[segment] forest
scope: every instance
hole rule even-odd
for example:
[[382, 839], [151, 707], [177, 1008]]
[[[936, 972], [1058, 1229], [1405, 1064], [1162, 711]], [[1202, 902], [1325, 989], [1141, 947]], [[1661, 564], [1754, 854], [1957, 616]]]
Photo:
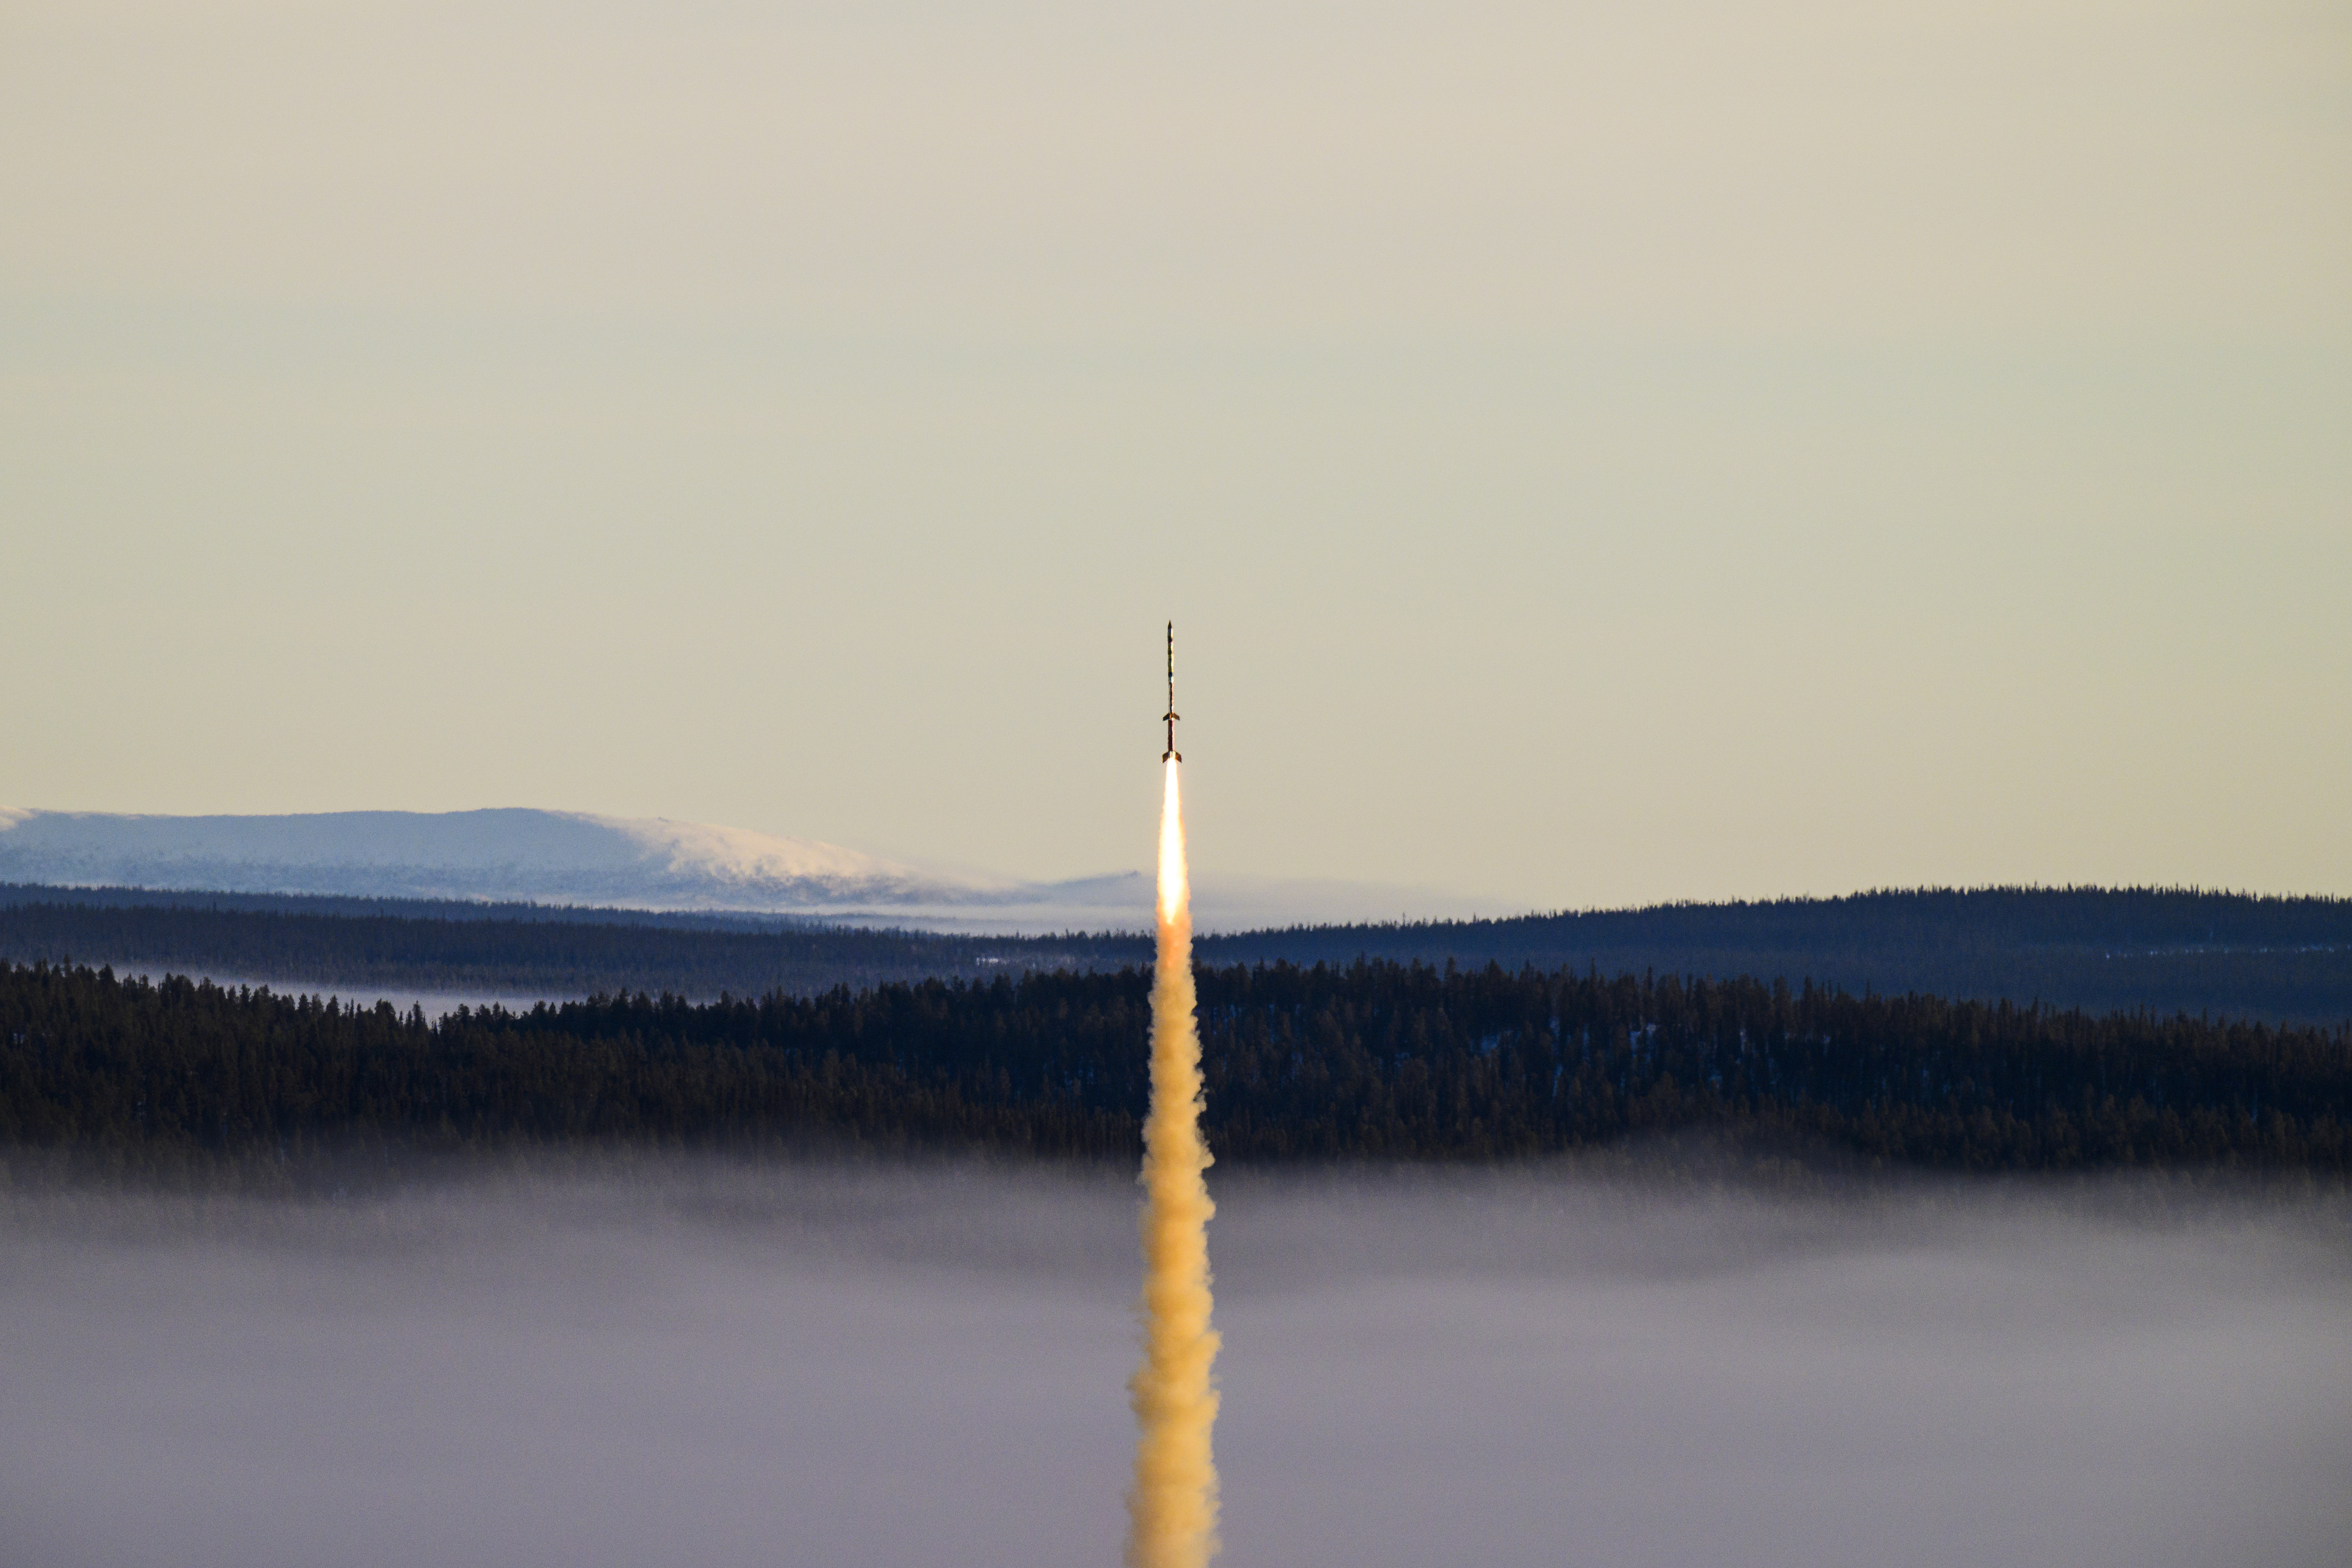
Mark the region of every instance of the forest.
[[1202, 956], [1234, 961], [1342, 961], [1360, 955], [1410, 963], [1597, 967], [1606, 973], [1650, 969], [1726, 978], [1748, 975], [1811, 981], [1853, 991], [1913, 992], [2105, 1011], [2141, 1008], [2326, 1024], [2352, 1020], [2352, 900], [2256, 896], [2194, 889], [1991, 888], [1874, 891], [1835, 898], [1698, 904], [1355, 928], [1335, 947], [1329, 929], [1268, 931], [1202, 942]]
[[979, 977], [999, 971], [1130, 964], [1149, 959], [1150, 945], [1142, 937], [984, 937], [828, 926], [770, 917], [280, 896], [142, 893], [116, 901], [89, 890], [0, 888], [0, 959], [68, 961], [287, 982], [320, 988], [421, 987], [455, 992], [562, 996], [625, 988], [706, 998], [782, 990], [802, 995], [832, 988], [938, 977]]
[[[1857, 991], [1907, 992], [2097, 1011], [2140, 1009], [2326, 1025], [2352, 1020], [2352, 900], [2249, 896], [2194, 889], [1997, 889], [1870, 892], [1843, 897], [1539, 914], [1500, 920], [1331, 926], [1202, 936], [1198, 954], [1209, 964], [1392, 962], [1759, 977]], [[688, 996], [814, 994], [836, 987], [1055, 970], [1115, 970], [1150, 962], [1148, 938], [1116, 932], [1014, 938], [839, 928], [786, 917], [265, 895], [0, 886], [0, 959], [100, 963], [256, 979], [337, 991], [383, 986], [554, 998], [622, 990]]]
[[[2352, 1026], [2292, 1027], [2139, 1011], [2105, 1014], [1906, 994], [1859, 994], [1780, 981], [1370, 962], [1199, 967], [1207, 1131], [1222, 1161], [1490, 1160], [1543, 1156], [1693, 1131], [1884, 1167], [2011, 1173], [2155, 1168], [2296, 1173], [2340, 1184], [2352, 1171]], [[1133, 1160], [1145, 1103], [1146, 971], [1045, 972], [973, 982], [930, 980], [695, 1005], [675, 996], [612, 994], [521, 1012], [462, 1008], [435, 1022], [422, 1014], [39, 963], [0, 965], [0, 1151], [89, 1173], [161, 1175], [343, 1159], [543, 1146], [982, 1151], [1023, 1157]]]

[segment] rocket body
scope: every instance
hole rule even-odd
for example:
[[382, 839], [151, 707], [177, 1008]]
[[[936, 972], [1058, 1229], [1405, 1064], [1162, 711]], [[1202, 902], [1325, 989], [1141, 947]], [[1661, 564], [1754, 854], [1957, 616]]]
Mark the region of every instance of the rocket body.
[[1167, 725], [1167, 744], [1163, 755], [1163, 763], [1181, 762], [1181, 758], [1174, 744], [1173, 726], [1180, 717], [1174, 709], [1173, 695], [1172, 626], [1171, 620], [1167, 626], [1167, 655], [1168, 710], [1163, 718]]

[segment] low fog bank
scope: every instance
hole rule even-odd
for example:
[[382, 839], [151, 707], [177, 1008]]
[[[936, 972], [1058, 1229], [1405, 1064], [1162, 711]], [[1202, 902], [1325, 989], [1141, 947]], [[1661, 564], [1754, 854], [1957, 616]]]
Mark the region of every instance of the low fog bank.
[[496, 1006], [514, 1012], [528, 1012], [541, 1002], [556, 1004], [579, 998], [549, 992], [473, 990], [421, 987], [387, 983], [321, 981], [299, 976], [272, 976], [212, 972], [200, 965], [160, 968], [134, 963], [113, 966], [118, 976], [158, 984], [174, 974], [226, 990], [267, 990], [282, 996], [310, 995], [372, 1008], [386, 1001], [405, 1016], [413, 1008], [420, 1009], [428, 1021], [436, 1023], [460, 1007], [477, 1010]]
[[[1134, 1359], [1135, 1187], [1116, 1173], [637, 1160], [468, 1172], [338, 1198], [271, 1199], [18, 1189], [0, 1201], [0, 1548], [8, 1564], [1103, 1564], [1117, 1562], [1131, 1431], [1122, 1384]], [[2229, 1198], [2168, 1183], [1916, 1187], [1811, 1198], [1559, 1172], [1234, 1175], [1216, 1187], [1226, 1563], [1247, 1564], [2311, 1564], [2337, 1562], [2352, 1530], [2352, 1219], [2341, 1199]]]

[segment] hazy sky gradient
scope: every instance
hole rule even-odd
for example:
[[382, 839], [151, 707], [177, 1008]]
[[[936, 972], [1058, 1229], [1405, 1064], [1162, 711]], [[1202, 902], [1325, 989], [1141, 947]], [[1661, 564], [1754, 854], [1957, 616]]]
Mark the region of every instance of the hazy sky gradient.
[[2352, 12], [2323, 3], [1339, 5], [251, 4], [19, 4], [1, 25], [0, 413], [0, 664], [11, 676], [0, 803], [189, 813], [525, 805], [712, 820], [1049, 877], [1144, 865], [1155, 804], [1160, 621], [1177, 617], [1195, 847], [1202, 870], [1419, 881], [1539, 906], [1989, 879], [2155, 881], [2352, 893]]

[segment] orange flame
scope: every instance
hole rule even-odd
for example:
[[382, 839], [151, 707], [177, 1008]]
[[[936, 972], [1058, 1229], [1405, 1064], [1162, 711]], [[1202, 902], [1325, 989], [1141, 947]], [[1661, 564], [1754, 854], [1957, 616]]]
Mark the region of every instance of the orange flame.
[[1158, 897], [1160, 955], [1166, 956], [1171, 923], [1182, 923], [1181, 941], [1188, 958], [1190, 946], [1189, 887], [1184, 831], [1181, 809], [1179, 764], [1171, 760], [1165, 764], [1165, 779], [1158, 871]]

